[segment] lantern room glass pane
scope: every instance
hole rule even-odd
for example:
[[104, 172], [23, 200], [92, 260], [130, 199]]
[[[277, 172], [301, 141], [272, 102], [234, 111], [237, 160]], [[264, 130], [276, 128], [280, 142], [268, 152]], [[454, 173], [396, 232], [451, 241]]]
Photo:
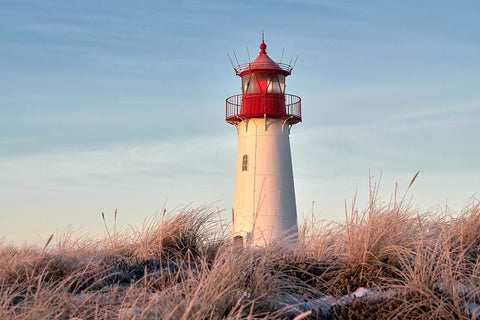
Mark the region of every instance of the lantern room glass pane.
[[275, 73], [274, 73], [271, 78], [270, 83], [268, 87], [268, 91], [266, 92], [273, 93], [283, 93], [282, 87], [284, 87], [281, 82], [280, 80], [281, 78], [284, 82], [284, 77], [285, 76], [281, 77], [282, 75]]
[[254, 74], [256, 75], [256, 92], [262, 92], [260, 93], [268, 92], [271, 84], [271, 78], [272, 74], [268, 73], [258, 73]]
[[253, 73], [249, 75], [248, 85], [246, 87], [246, 92], [244, 93], [262, 93], [262, 92], [258, 79], [258, 75], [254, 73]]
[[281, 74], [276, 74], [276, 75], [278, 78], [278, 84], [279, 92], [277, 93], [285, 93], [285, 75]]
[[242, 77], [242, 93], [247, 93], [247, 88], [248, 90], [249, 83], [251, 76], [251, 74], [247, 74], [243, 76]]
[[274, 72], [257, 72], [242, 76], [242, 93], [285, 93], [285, 75]]

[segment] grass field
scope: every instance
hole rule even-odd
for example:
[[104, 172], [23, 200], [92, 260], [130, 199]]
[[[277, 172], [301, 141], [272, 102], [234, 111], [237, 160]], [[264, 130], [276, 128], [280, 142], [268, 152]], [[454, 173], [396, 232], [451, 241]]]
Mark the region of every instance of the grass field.
[[222, 222], [218, 210], [212, 207], [187, 208], [161, 214], [146, 222], [141, 229], [121, 229], [106, 224], [106, 236], [102, 241], [89, 239], [74, 233], [52, 236], [42, 247], [15, 247], [4, 244], [0, 246], [0, 319], [298, 319], [480, 319], [480, 204], [474, 199], [462, 211], [453, 213], [440, 208], [433, 211], [421, 212], [411, 207], [407, 201], [393, 196], [387, 203], [377, 199], [376, 190], [372, 188], [369, 204], [364, 210], [357, 210], [354, 202], [343, 223], [321, 222], [313, 215], [300, 225], [299, 245], [294, 247], [278, 242], [266, 248], [240, 248], [229, 241], [229, 226]]

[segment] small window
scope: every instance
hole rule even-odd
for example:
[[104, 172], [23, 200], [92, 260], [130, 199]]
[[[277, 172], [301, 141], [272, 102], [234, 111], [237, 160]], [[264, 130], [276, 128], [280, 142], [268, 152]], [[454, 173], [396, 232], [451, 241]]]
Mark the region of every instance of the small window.
[[244, 154], [246, 155], [243, 155], [242, 164], [242, 171], [247, 171], [248, 169], [248, 155]]

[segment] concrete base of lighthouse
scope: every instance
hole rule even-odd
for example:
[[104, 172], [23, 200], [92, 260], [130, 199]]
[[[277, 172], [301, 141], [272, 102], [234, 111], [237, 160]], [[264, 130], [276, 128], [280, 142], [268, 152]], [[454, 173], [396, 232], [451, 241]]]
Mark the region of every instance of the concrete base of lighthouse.
[[291, 127], [288, 120], [277, 118], [265, 118], [244, 119], [236, 124], [238, 135], [238, 146], [236, 168], [233, 214], [232, 220], [233, 228], [233, 236], [237, 239], [242, 239], [244, 243], [255, 246], [264, 246], [275, 241], [285, 240], [289, 243], [297, 243], [297, 216], [291, 155], [289, 136]]

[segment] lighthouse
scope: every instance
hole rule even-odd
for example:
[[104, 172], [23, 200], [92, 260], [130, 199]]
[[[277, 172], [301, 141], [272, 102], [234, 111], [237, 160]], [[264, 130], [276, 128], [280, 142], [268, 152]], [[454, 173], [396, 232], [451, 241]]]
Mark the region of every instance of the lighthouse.
[[291, 74], [293, 67], [289, 64], [275, 62], [267, 54], [267, 46], [262, 38], [259, 55], [251, 62], [234, 66], [234, 70], [241, 79], [241, 94], [231, 96], [226, 99], [226, 121], [236, 127], [238, 136], [233, 208], [232, 213], [232, 235], [235, 240], [251, 246], [265, 246], [273, 242], [287, 239], [289, 243], [297, 243], [297, 215], [289, 135], [293, 125], [301, 121], [301, 99], [297, 96], [285, 93], [285, 78]]

